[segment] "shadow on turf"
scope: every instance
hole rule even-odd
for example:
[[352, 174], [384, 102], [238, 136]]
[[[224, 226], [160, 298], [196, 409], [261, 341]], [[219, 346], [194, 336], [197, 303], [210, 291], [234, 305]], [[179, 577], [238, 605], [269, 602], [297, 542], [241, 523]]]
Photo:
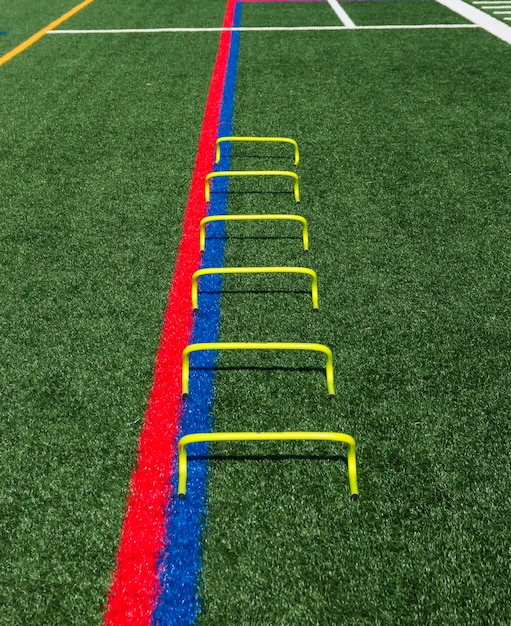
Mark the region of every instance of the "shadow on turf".
[[257, 371], [274, 372], [279, 371], [286, 372], [290, 371], [295, 372], [319, 372], [324, 374], [325, 370], [325, 367], [301, 366], [294, 367], [292, 366], [260, 366], [256, 365], [252, 366], [248, 365], [232, 366], [222, 366], [206, 367], [198, 365], [200, 366], [190, 366], [190, 371], [209, 371], [213, 370], [218, 371]]
[[256, 195], [266, 195], [281, 196], [285, 195], [288, 196], [292, 196], [293, 192], [291, 187], [291, 189], [279, 191], [273, 190], [239, 190], [217, 191], [210, 190], [210, 197], [219, 196], [217, 197], [225, 196], [229, 195], [229, 196]]
[[246, 294], [250, 295], [271, 294], [291, 295], [295, 294], [300, 295], [310, 295], [310, 291], [304, 290], [284, 290], [276, 289], [254, 290], [248, 290], [242, 289], [238, 290], [228, 289], [213, 290], [215, 291], [205, 290], [199, 293], [204, 294], [216, 295], [221, 293], [224, 294]]
[[275, 161], [282, 161], [284, 166], [290, 164], [294, 166], [294, 162], [290, 162], [290, 158], [282, 155], [283, 154], [267, 154], [263, 155], [259, 154], [252, 154], [247, 153], [243, 154], [236, 154], [235, 158], [240, 160], [243, 159], [267, 160], [271, 159]]
[[335, 461], [342, 462], [347, 465], [347, 457], [343, 455], [329, 454], [309, 454], [256, 454], [219, 454], [219, 453], [208, 455], [195, 455], [188, 453], [188, 461], [244, 461], [277, 461], [279, 462], [292, 460], [293, 461]]
[[252, 236], [235, 235], [223, 236], [208, 235], [206, 240], [213, 240], [226, 241], [227, 239], [232, 240], [297, 240], [302, 241], [302, 238], [299, 236], [291, 236], [287, 235], [277, 236], [270, 236], [266, 235]]

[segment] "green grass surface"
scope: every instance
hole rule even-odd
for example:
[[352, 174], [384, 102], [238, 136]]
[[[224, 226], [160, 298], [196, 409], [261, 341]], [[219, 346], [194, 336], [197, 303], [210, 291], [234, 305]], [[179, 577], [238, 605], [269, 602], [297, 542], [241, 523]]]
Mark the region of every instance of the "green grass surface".
[[0, 35], [0, 56], [8, 52], [27, 39], [36, 32], [42, 29], [78, 4], [72, 0], [53, 0], [49, 8], [48, 3], [34, 2], [34, 0], [17, 0], [13, 2], [6, 0], [0, 0], [0, 31], [8, 31], [7, 35]]
[[127, 2], [107, 2], [100, 0], [96, 0], [87, 9], [79, 13], [66, 23], [62, 28], [77, 29], [144, 28], [181, 27], [218, 27], [222, 25], [225, 8], [225, 4], [218, 0], [204, 2], [200, 0], [188, 0], [184, 2], [153, 0], [131, 0]]
[[[350, 503], [343, 446], [319, 443], [222, 444], [213, 448], [202, 580], [203, 624], [508, 624], [511, 620], [509, 583], [510, 449], [510, 284], [509, 47], [481, 30], [396, 32], [242, 33], [235, 120], [237, 134], [294, 136], [300, 143], [301, 204], [295, 205], [289, 180], [233, 179], [230, 197], [231, 212], [298, 212], [310, 220], [311, 253], [304, 255], [297, 224], [229, 224], [226, 265], [306, 264], [319, 272], [320, 313], [312, 315], [308, 279], [285, 276], [226, 277], [222, 299], [221, 340], [318, 341], [334, 349], [337, 401], [328, 402], [322, 355], [224, 352], [219, 359], [215, 405], [216, 429], [320, 429], [346, 431], [358, 440], [360, 503]], [[171, 275], [218, 34], [49, 37], [0, 69], [1, 294], [0, 431], [0, 622], [4, 624], [98, 624], [113, 563]], [[226, 2], [96, 2], [63, 26], [71, 28], [219, 26]], [[431, 2], [346, 4], [356, 23], [447, 22], [459, 20]], [[243, 26], [338, 23], [322, 4], [275, 5], [243, 5]], [[232, 168], [293, 168], [290, 146], [235, 146]], [[75, 5], [53, 3], [51, 13], [29, 1], [17, 4], [26, 37]], [[15, 7], [0, 2], [5, 30]]]
[[[333, 348], [338, 400], [327, 401], [322, 358], [301, 355], [222, 353], [219, 362], [216, 408], [217, 430], [333, 429], [351, 433], [358, 442], [361, 501], [350, 503], [343, 449], [321, 444], [225, 444], [214, 447], [203, 575], [204, 624], [411, 624], [508, 623], [510, 618], [509, 558], [509, 383], [511, 372], [509, 317], [509, 196], [511, 188], [507, 147], [510, 49], [481, 32], [460, 33], [336, 33], [251, 36], [250, 45], [241, 45], [235, 131], [241, 134], [284, 134], [300, 140], [302, 203], [295, 207], [289, 187], [274, 188], [274, 194], [246, 194], [249, 189], [262, 192], [264, 185], [246, 180], [232, 185], [231, 211], [297, 209], [311, 221], [311, 254], [305, 259], [293, 228], [253, 226], [244, 233], [230, 228], [226, 264], [307, 263], [319, 272], [320, 314], [313, 317], [305, 291], [302, 284], [258, 279], [229, 281], [222, 303], [222, 339], [322, 341]], [[273, 150], [238, 149], [232, 168], [283, 164]], [[300, 46], [299, 64], [287, 51]]]
[[328, 4], [322, 4], [322, 3], [311, 5], [307, 3], [300, 4], [288, 3], [245, 3], [243, 6], [243, 26], [255, 27], [282, 26], [288, 27], [295, 26], [318, 26], [333, 25], [338, 26], [342, 25], [339, 19]]
[[134, 39], [129, 46], [119, 38], [98, 44], [98, 37], [71, 40], [49, 36], [31, 50], [3, 67], [0, 74], [0, 105], [4, 113], [0, 134], [1, 222], [0, 269], [1, 316], [0, 483], [0, 623], [5, 624], [98, 624], [115, 557], [124, 510], [127, 484], [133, 465], [174, 261], [218, 35], [214, 34], [185, 42], [182, 35]]
[[382, 25], [410, 25], [433, 24], [451, 24], [466, 23], [467, 20], [443, 6], [432, 0], [414, 0], [410, 1], [392, 0], [388, 2], [379, 1], [367, 2], [348, 2], [341, 4], [357, 26]]

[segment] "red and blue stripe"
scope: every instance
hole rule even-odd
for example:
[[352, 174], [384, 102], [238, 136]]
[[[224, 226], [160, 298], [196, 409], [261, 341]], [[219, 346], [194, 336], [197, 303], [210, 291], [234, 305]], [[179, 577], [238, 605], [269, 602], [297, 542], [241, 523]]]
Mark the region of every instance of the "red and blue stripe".
[[[206, 492], [208, 444], [194, 444], [188, 455], [187, 495], [185, 499], [171, 498], [168, 509], [165, 545], [159, 564], [161, 594], [153, 616], [153, 625], [195, 624], [200, 605], [198, 587], [201, 559], [200, 540], [206, 512]], [[214, 350], [195, 353], [192, 358], [188, 397], [179, 427], [179, 436], [197, 432], [211, 432], [213, 427], [212, 407], [214, 395], [214, 367], [217, 354]], [[193, 326], [191, 342], [217, 342], [220, 329], [220, 292], [222, 283], [221, 276], [201, 277], [200, 309]], [[235, 86], [240, 32], [233, 32], [223, 93], [217, 136], [231, 136], [232, 132]], [[200, 268], [224, 266], [224, 225], [220, 222], [208, 224], [206, 249]], [[226, 178], [215, 179], [208, 215], [221, 215], [227, 213], [227, 200], [228, 182]], [[214, 169], [218, 171], [230, 169], [230, 145], [223, 144], [221, 160]], [[238, 1], [232, 26], [240, 26], [241, 5]], [[172, 475], [176, 483], [176, 467]]]
[[[239, 39], [239, 32], [224, 30], [221, 35], [206, 105], [189, 196], [183, 220], [183, 229], [165, 316], [160, 345], [157, 353], [153, 385], [139, 443], [136, 468], [131, 477], [126, 511], [116, 565], [104, 616], [105, 624], [148, 626], [152, 624], [192, 624], [199, 611], [198, 578], [200, 567], [200, 539], [205, 510], [206, 484], [206, 448], [197, 446], [190, 456], [187, 499], [180, 501], [176, 498], [177, 470], [177, 439], [185, 433], [210, 431], [212, 427], [211, 409], [213, 401], [213, 368], [216, 354], [209, 352], [195, 355], [190, 380], [190, 397], [184, 404], [181, 399], [181, 361], [183, 349], [191, 342], [215, 341], [219, 332], [219, 295], [221, 280], [218, 276], [202, 279], [200, 313], [194, 318], [190, 299], [191, 276], [199, 267], [221, 266], [223, 262], [223, 227], [218, 224], [210, 225], [208, 245], [202, 259], [198, 244], [199, 222], [207, 214], [221, 214], [227, 211], [227, 182], [217, 178], [209, 209], [204, 200], [205, 175], [214, 169], [214, 148], [217, 137], [232, 134], [232, 126]], [[226, 30], [241, 24], [241, 2], [228, 0], [223, 25]], [[228, 169], [230, 160], [228, 146], [224, 146], [219, 168]]]

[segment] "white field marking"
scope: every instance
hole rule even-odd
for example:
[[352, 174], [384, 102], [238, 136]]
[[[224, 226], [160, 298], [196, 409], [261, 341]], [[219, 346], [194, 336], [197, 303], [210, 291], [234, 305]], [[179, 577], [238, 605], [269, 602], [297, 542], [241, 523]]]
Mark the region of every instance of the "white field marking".
[[356, 25], [346, 12], [339, 4], [337, 0], [327, 0], [328, 3], [337, 16], [346, 28], [352, 28], [352, 29], [356, 28]]
[[[48, 31], [47, 34], [52, 35], [70, 35], [93, 34], [133, 34], [156, 33], [188, 33], [207, 32], [240, 31], [244, 32], [277, 31], [339, 31], [352, 30], [344, 26], [306, 26], [298, 27], [238, 27], [224, 28], [220, 27], [216, 28], [164, 28], [142, 29], [117, 29], [95, 30], [67, 30], [61, 29]], [[469, 23], [467, 24], [435, 24], [413, 25], [385, 25], [357, 26], [356, 30], [388, 30], [427, 29], [449, 29], [480, 28], [477, 24]]]
[[489, 15], [480, 10], [476, 7], [468, 4], [462, 0], [437, 0], [438, 3], [448, 8], [454, 12], [464, 17], [505, 42], [511, 45], [511, 28], [502, 21]]
[[392, 30], [409, 29], [413, 30], [422, 29], [446, 29], [469, 28], [479, 28], [478, 24], [469, 23], [471, 24], [429, 24], [407, 25], [381, 25], [361, 26], [357, 26], [355, 30]]

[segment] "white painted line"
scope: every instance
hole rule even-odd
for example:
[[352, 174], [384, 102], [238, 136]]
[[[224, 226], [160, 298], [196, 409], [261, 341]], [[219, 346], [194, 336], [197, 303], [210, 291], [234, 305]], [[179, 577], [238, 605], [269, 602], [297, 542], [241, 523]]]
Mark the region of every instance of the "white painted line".
[[328, 3], [337, 16], [346, 28], [350, 28], [352, 29], [356, 28], [356, 25], [343, 8], [339, 4], [337, 0], [327, 0]]
[[209, 32], [216, 32], [240, 30], [239, 28], [229, 28], [214, 27], [210, 28], [139, 28], [117, 29], [99, 29], [77, 30], [65, 30], [63, 29], [48, 31], [48, 34], [71, 34], [123, 34], [166, 33], [182, 33]]
[[479, 28], [479, 25], [472, 23], [467, 24], [430, 24], [408, 25], [384, 25], [362, 26], [357, 26], [356, 30], [385, 30], [389, 29], [392, 30], [409, 29], [413, 30], [428, 29], [438, 29]]
[[462, 0], [437, 0], [438, 3], [450, 9], [454, 12], [464, 17], [505, 42], [511, 45], [511, 28], [502, 21], [487, 14], [480, 10], [476, 7], [468, 4]]
[[[156, 33], [187, 33], [210, 32], [235, 31], [240, 32], [291, 31], [342, 31], [351, 30], [344, 26], [304, 26], [302, 27], [242, 27], [224, 28], [220, 27], [216, 28], [165, 28], [143, 29], [118, 29], [96, 30], [67, 30], [61, 29], [48, 31], [47, 34], [54, 35], [108, 34], [133, 34]], [[477, 24], [470, 23], [468, 24], [435, 24], [413, 25], [389, 25], [357, 26], [355, 30], [384, 30], [449, 29], [480, 28]]]
[[454, 28], [479, 28], [478, 24], [406, 24], [398, 25], [400, 24], [392, 25], [384, 24], [380, 26], [357, 26], [357, 30], [419, 30], [431, 28], [433, 29]]

